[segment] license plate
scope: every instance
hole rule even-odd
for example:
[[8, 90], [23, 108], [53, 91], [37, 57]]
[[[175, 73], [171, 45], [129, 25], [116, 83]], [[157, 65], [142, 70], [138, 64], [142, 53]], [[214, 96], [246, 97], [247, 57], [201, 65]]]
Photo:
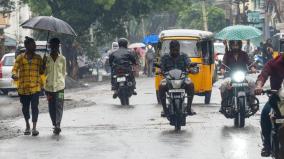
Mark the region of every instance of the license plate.
[[117, 82], [125, 82], [126, 81], [126, 77], [118, 77], [117, 80]]
[[249, 85], [246, 83], [234, 83], [233, 82], [232, 87], [247, 87]]
[[185, 93], [185, 90], [183, 89], [173, 89], [168, 91], [171, 93]]
[[276, 119], [275, 123], [276, 121], [276, 124], [283, 124], [284, 123], [284, 119]]

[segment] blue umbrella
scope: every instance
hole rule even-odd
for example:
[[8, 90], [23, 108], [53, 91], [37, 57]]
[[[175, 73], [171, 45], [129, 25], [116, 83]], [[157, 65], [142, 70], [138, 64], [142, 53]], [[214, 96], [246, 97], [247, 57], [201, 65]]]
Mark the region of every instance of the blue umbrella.
[[159, 39], [158, 35], [152, 34], [151, 35], [145, 36], [143, 40], [143, 43], [148, 44], [154, 44], [158, 43]]

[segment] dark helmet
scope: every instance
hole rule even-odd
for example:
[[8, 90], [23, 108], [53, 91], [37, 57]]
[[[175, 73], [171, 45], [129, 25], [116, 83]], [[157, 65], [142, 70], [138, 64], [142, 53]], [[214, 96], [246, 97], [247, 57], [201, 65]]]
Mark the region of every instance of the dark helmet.
[[119, 49], [120, 47], [127, 48], [128, 46], [128, 40], [125, 38], [120, 38], [118, 41]]

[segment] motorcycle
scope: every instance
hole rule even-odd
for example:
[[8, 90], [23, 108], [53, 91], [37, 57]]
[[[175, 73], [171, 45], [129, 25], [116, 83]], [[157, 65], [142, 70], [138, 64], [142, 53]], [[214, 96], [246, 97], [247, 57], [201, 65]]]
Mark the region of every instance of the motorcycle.
[[[133, 70], [128, 67], [122, 66], [116, 66], [116, 72], [114, 76], [113, 74], [113, 79], [115, 82], [115, 84], [117, 91], [119, 99], [120, 99], [121, 105], [129, 105], [129, 98], [133, 95], [134, 89], [134, 84], [131, 79], [132, 73]], [[133, 76], [132, 78], [134, 78]]]
[[167, 94], [168, 105], [167, 105], [169, 112], [168, 117], [167, 117], [170, 122], [170, 125], [175, 126], [175, 130], [177, 131], [181, 130], [181, 126], [185, 126], [186, 125], [186, 121], [187, 111], [186, 112], [187, 106], [184, 101], [186, 97], [186, 93], [184, 88], [184, 84], [189, 81], [188, 80], [188, 73], [198, 73], [199, 71], [199, 67], [198, 69], [197, 64], [191, 64], [190, 67], [191, 67], [189, 72], [184, 72], [178, 69], [174, 69], [166, 73], [164, 73], [165, 80], [164, 80], [160, 83], [163, 85], [167, 85], [168, 90], [167, 90], [166, 94]]
[[[235, 71], [232, 71], [228, 66], [224, 66], [226, 67], [230, 70], [231, 70], [229, 77], [231, 77], [230, 88], [229, 94], [227, 96], [222, 102], [222, 112], [226, 118], [233, 119], [234, 119], [234, 126], [238, 128], [243, 128], [245, 125], [245, 118], [248, 118], [255, 114], [259, 109], [259, 101], [256, 97], [252, 96], [249, 95], [249, 87], [248, 83], [246, 79], [246, 71], [239, 70]], [[249, 107], [249, 103], [251, 104]]]
[[269, 98], [269, 102], [272, 108], [272, 110], [270, 114], [272, 124], [271, 139], [271, 154], [272, 158], [277, 159], [284, 159], [284, 90], [283, 88], [278, 91], [276, 90], [269, 90], [263, 91], [263, 94], [267, 94]]

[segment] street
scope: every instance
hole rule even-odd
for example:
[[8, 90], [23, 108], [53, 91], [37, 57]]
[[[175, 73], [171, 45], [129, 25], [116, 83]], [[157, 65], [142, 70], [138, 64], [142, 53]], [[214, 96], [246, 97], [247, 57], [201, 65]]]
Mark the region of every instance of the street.
[[[93, 104], [87, 107], [65, 110], [62, 123], [62, 134], [58, 137], [53, 135], [49, 114], [45, 113], [39, 115], [38, 129], [40, 133], [38, 137], [26, 136], [21, 134], [17, 137], [0, 140], [0, 158], [18, 159], [59, 158], [89, 158], [120, 159], [131, 159], [135, 158], [140, 159], [172, 158], [215, 159], [261, 159], [260, 152], [262, 144], [260, 135], [259, 112], [254, 116], [246, 120], [246, 124], [245, 128], [239, 129], [233, 127], [233, 120], [227, 119], [218, 112], [220, 103], [220, 99], [218, 87], [222, 80], [218, 81], [214, 86], [211, 103], [210, 105], [202, 105], [204, 97], [195, 96], [193, 108], [198, 114], [187, 118], [187, 126], [183, 127], [181, 132], [175, 132], [174, 129], [165, 118], [160, 118], [161, 106], [156, 104], [156, 100], [154, 86], [154, 80], [151, 78], [141, 78], [137, 80], [137, 89], [138, 95], [131, 97], [130, 102], [131, 106], [120, 106], [119, 99], [113, 100], [109, 84], [103, 84], [87, 89], [72, 90], [67, 93], [65, 98], [81, 101], [83, 100]], [[11, 127], [19, 127], [22, 131], [24, 128], [24, 119], [21, 117], [11, 121]], [[265, 96], [260, 96], [261, 108], [267, 99]], [[6, 98], [1, 96], [0, 101]]]

